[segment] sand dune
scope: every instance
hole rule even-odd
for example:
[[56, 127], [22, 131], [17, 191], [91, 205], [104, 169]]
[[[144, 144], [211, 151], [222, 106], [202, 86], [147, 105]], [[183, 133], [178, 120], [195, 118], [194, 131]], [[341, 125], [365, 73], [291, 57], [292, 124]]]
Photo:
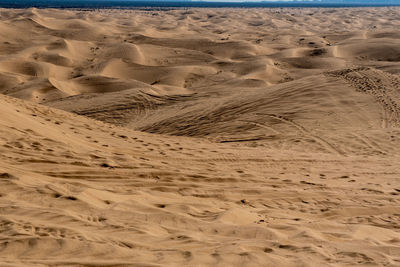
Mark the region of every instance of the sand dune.
[[0, 10], [0, 218], [0, 266], [365, 266], [400, 266], [400, 182], [400, 57], [399, 8], [361, 8], [353, 9], [202, 9], [150, 11], [130, 10], [58, 10], [50, 9]]

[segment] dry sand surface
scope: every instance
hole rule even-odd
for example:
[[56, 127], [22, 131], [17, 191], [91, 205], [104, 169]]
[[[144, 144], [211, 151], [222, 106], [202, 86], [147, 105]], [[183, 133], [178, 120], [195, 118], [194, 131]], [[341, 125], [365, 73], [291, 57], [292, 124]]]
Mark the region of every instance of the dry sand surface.
[[14, 10], [0, 9], [0, 182], [0, 266], [354, 266], [400, 266], [400, 8], [362, 9], [200, 9], [156, 11], [112, 10], [95, 11], [36, 9]]

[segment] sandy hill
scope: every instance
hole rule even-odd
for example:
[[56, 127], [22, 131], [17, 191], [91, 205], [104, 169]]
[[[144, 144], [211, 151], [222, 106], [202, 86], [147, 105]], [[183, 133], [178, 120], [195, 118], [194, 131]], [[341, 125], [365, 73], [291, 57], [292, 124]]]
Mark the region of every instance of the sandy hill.
[[400, 265], [400, 127], [400, 41], [398, 8], [363, 9], [206, 9], [153, 11], [107, 10], [94, 11], [35, 9], [0, 10], [0, 195], [0, 266], [396, 266]]

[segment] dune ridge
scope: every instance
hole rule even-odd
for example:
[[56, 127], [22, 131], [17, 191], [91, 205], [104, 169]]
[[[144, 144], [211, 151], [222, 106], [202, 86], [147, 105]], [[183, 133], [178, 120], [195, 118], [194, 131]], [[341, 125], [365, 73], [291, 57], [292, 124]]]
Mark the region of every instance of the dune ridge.
[[400, 62], [400, 8], [388, 8], [302, 9], [184, 9], [156, 11], [116, 10], [0, 9], [0, 266], [400, 266]]

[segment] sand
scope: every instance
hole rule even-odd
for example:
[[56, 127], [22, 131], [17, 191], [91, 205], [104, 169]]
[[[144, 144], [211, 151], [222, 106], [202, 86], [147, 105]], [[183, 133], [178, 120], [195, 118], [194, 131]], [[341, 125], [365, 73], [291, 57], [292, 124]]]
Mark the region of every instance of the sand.
[[0, 266], [400, 266], [400, 8], [360, 8], [355, 9], [199, 9], [156, 11], [108, 10], [0, 9], [0, 229]]

